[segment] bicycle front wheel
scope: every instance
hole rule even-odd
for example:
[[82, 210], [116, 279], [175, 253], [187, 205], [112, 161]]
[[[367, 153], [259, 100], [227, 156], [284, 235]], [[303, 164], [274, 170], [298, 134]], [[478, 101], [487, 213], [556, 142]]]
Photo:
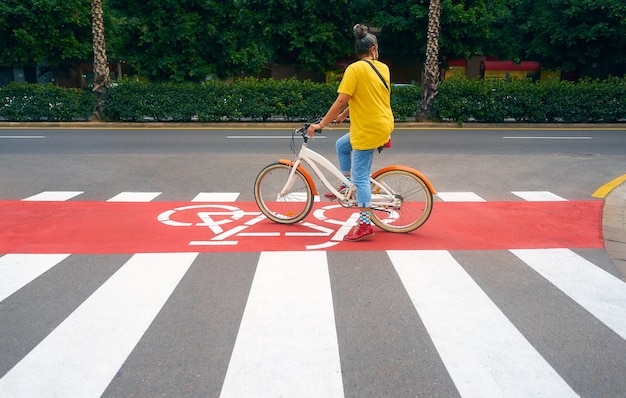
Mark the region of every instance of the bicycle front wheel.
[[300, 170], [296, 169], [288, 191], [283, 194], [280, 193], [285, 187], [288, 181], [293, 168], [288, 165], [280, 163], [276, 163], [267, 166], [259, 173], [255, 181], [254, 195], [256, 203], [263, 214], [272, 221], [283, 224], [292, 224], [300, 221], [306, 217], [312, 209], [314, 200], [311, 187], [307, 180]]
[[[382, 185], [398, 199], [399, 206], [372, 206], [372, 220], [374, 224], [386, 231], [402, 233], [413, 231], [425, 223], [431, 214], [433, 203], [432, 194], [427, 185], [419, 176], [409, 171], [400, 169], [392, 169], [375, 176], [374, 180]], [[384, 201], [386, 196], [390, 200], [388, 193], [382, 193], [382, 189], [372, 183], [372, 201]]]

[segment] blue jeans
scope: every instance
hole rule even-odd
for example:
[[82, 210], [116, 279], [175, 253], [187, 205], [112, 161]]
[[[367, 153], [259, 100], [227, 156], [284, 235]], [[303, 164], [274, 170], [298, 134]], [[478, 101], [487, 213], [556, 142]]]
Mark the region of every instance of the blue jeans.
[[373, 160], [374, 149], [368, 150], [353, 150], [350, 142], [349, 133], [338, 139], [336, 143], [336, 149], [339, 159], [340, 171], [346, 175], [351, 172], [351, 181], [356, 185], [357, 205], [362, 208], [369, 208], [371, 205], [371, 191], [370, 180], [372, 160]]

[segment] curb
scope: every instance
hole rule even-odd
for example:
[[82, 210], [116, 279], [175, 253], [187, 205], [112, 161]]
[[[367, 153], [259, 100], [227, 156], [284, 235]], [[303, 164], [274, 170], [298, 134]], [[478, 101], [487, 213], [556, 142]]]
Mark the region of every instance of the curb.
[[[82, 121], [80, 122], [0, 122], [0, 128], [26, 128], [30, 129], [47, 128], [78, 128], [109, 129], [118, 128], [149, 129], [185, 128], [190, 129], [253, 128], [291, 128], [303, 124], [303, 121], [286, 122], [282, 121], [270, 122], [238, 122], [208, 123], [190, 122], [186, 123], [174, 122], [104, 122]], [[626, 130], [626, 123], [596, 124], [557, 123], [547, 124], [513, 123], [477, 123], [467, 122], [461, 125], [457, 123], [447, 122], [395, 122], [395, 128], [400, 129], [465, 129], [469, 130], [476, 129], [560, 129], [573, 130], [577, 129], [588, 130], [598, 129]]]
[[614, 189], [607, 195], [603, 209], [602, 220], [602, 227], [605, 247], [609, 256], [622, 276], [622, 280], [626, 281], [626, 183], [623, 183]]

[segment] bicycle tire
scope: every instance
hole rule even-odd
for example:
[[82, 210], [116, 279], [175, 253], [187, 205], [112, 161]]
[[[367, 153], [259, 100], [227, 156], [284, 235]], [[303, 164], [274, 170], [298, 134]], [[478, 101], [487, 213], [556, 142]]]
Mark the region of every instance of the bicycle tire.
[[313, 206], [314, 199], [311, 186], [301, 171], [296, 169], [294, 177], [295, 179], [290, 191], [285, 195], [281, 196], [280, 192], [285, 185], [293, 168], [291, 166], [281, 163], [275, 163], [267, 166], [260, 171], [255, 181], [254, 190], [254, 194], [257, 205], [263, 214], [269, 219], [277, 223], [284, 224], [291, 224], [299, 222], [307, 216], [311, 210]]
[[[392, 169], [373, 176], [373, 179], [385, 186], [398, 197], [399, 196], [402, 202], [400, 208], [393, 208], [389, 206], [385, 208], [372, 208], [371, 216], [373, 224], [386, 231], [400, 233], [404, 233], [412, 231], [423, 225], [428, 219], [432, 211], [433, 203], [433, 196], [428, 186], [421, 177], [407, 170], [399, 169]], [[372, 184], [372, 196], [380, 195], [379, 188]]]

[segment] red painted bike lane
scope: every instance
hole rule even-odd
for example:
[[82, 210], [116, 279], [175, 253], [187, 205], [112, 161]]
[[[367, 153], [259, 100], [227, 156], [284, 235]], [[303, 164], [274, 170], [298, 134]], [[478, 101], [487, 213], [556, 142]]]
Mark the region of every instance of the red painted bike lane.
[[341, 240], [351, 222], [350, 217], [355, 211], [319, 202], [304, 222], [292, 225], [276, 224], [263, 217], [253, 202], [214, 203], [183, 203], [161, 202], [137, 203], [89, 202], [72, 201], [54, 202], [0, 201], [0, 253], [58, 253], [91, 254], [156, 252], [248, 252], [290, 250], [389, 250], [416, 249], [467, 250], [501, 250], [515, 248], [603, 248], [601, 220], [602, 201], [532, 202], [435, 203], [430, 219], [420, 228], [408, 234], [394, 234], [377, 229], [375, 238], [367, 242], [348, 243]]
[[341, 240], [351, 223], [350, 217], [355, 211], [319, 202], [304, 222], [292, 225], [276, 224], [263, 217], [253, 202], [214, 203], [183, 203], [161, 202], [137, 203], [87, 202], [74, 201], [52, 202], [0, 201], [0, 253], [63, 253], [86, 254], [159, 252], [216, 252], [253, 252], [273, 250], [389, 250], [416, 249], [467, 250], [500, 250], [518, 248], [602, 248], [602, 201], [530, 202], [436, 203], [429, 220], [420, 228], [408, 234], [397, 234], [378, 230], [372, 241], [348, 243]]

